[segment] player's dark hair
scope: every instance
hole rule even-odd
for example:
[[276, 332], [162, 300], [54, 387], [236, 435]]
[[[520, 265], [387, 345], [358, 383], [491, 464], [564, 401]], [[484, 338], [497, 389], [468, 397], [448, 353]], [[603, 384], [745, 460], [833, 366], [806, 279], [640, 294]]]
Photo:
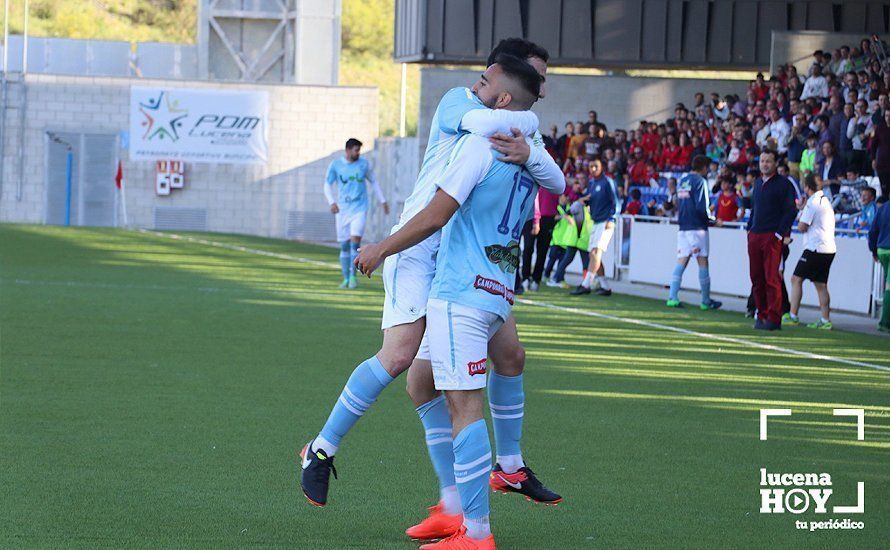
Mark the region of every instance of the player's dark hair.
[[540, 46], [532, 42], [519, 38], [508, 38], [500, 41], [491, 52], [487, 61], [487, 66], [493, 65], [496, 61], [497, 56], [502, 53], [511, 55], [523, 60], [533, 57], [537, 57], [541, 59], [546, 63], [549, 59], [549, 54], [547, 50]]
[[362, 147], [363, 143], [357, 139], [355, 138], [350, 138], [346, 141], [345, 148], [348, 149], [355, 147]]
[[703, 155], [696, 155], [692, 161], [692, 170], [696, 172], [700, 171], [705, 168], [708, 167], [711, 161], [707, 156]]
[[630, 192], [631, 197], [635, 200], [640, 200], [642, 195], [640, 190], [636, 188], [632, 188]]
[[544, 79], [528, 62], [518, 57], [508, 54], [501, 53], [495, 58], [495, 62], [504, 72], [509, 77], [517, 81], [525, 91], [532, 95], [532, 98], [538, 98], [540, 94], [540, 89]]
[[805, 176], [803, 181], [805, 188], [806, 188], [812, 191], [818, 191], [818, 183], [815, 177], [812, 173], [808, 172]]
[[864, 189], [863, 190], [871, 194], [871, 195], [873, 199], [877, 196], [877, 192], [873, 187], [867, 186], [862, 188]]
[[774, 158], [772, 159], [777, 161], [778, 157], [777, 152], [774, 150], [765, 148], [761, 151], [760, 155], [761, 157], [764, 155], [769, 155], [773, 157]]

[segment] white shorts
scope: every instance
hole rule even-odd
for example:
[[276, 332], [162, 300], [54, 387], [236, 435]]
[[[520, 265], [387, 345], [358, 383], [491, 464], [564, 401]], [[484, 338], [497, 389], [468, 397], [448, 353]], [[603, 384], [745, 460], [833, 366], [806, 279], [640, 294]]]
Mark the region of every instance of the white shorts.
[[436, 267], [436, 254], [438, 250], [440, 235], [437, 233], [419, 244], [385, 260], [383, 270], [383, 278], [385, 294], [381, 328], [386, 329], [399, 325], [413, 323], [427, 314], [427, 301]]
[[503, 320], [496, 314], [487, 311], [433, 298], [428, 301], [427, 312], [427, 332], [425, 336], [428, 344], [435, 386], [436, 390], [474, 390], [484, 388], [486, 384], [488, 345], [489, 341], [503, 324]]
[[342, 212], [335, 214], [335, 219], [337, 235], [337, 241], [341, 242], [349, 240], [352, 236], [359, 237], [363, 236], [367, 215], [367, 211], [361, 211], [350, 213], [344, 213]]
[[709, 237], [708, 230], [685, 230], [678, 231], [677, 242], [677, 258], [692, 257], [708, 257], [709, 251]]
[[599, 223], [594, 223], [592, 228], [588, 246], [588, 252], [596, 249], [600, 250], [604, 255], [607, 250], [614, 232], [614, 222], [610, 228], [605, 227], [610, 222], [601, 222]]

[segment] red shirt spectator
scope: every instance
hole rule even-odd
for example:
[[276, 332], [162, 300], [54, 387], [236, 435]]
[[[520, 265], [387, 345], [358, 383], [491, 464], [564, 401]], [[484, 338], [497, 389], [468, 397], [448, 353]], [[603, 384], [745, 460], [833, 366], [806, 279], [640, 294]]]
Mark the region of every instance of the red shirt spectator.
[[739, 200], [738, 196], [734, 190], [730, 189], [727, 193], [726, 189], [718, 196], [717, 205], [716, 219], [726, 222], [733, 222], [737, 220], [737, 215], [739, 207]]

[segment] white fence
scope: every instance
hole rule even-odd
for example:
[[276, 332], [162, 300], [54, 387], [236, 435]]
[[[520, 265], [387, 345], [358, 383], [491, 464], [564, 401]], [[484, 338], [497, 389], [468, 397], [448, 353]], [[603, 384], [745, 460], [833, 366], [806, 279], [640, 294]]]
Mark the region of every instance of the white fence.
[[[663, 218], [643, 217], [632, 218], [625, 216], [620, 219], [624, 241], [616, 243], [616, 248], [624, 248], [628, 254], [626, 262], [620, 262], [618, 267], [626, 267], [630, 282], [666, 285], [676, 262], [676, 239], [678, 226]], [[880, 266], [874, 262], [865, 239], [848, 236], [839, 231], [837, 242], [838, 251], [831, 270], [829, 280], [833, 309], [863, 314], [871, 314], [883, 291], [883, 282]], [[750, 288], [746, 232], [738, 227], [716, 227], [710, 229], [710, 272], [712, 292], [737, 296], [748, 296]], [[803, 248], [803, 237], [796, 233], [790, 246], [790, 255], [786, 263], [785, 278], [788, 285]], [[684, 273], [682, 289], [699, 290], [696, 267], [692, 267]], [[812, 285], [804, 285], [803, 305], [819, 305]]]

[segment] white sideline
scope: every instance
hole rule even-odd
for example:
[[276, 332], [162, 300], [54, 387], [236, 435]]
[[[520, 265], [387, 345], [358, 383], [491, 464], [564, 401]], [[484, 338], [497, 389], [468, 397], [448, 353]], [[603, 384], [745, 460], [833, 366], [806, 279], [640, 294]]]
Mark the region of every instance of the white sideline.
[[[570, 313], [600, 318], [701, 337], [714, 340], [743, 345], [814, 359], [890, 372], [890, 367], [869, 363], [802, 351], [738, 338], [694, 331], [662, 324], [563, 306], [521, 298], [516, 298], [519, 303]], [[140, 229], [139, 232], [221, 248], [300, 262], [323, 267], [341, 269], [338, 264], [245, 247], [170, 233], [166, 233]]]
[[890, 367], [814, 353], [802, 351], [743, 339], [700, 332], [647, 321], [616, 316], [602, 313], [563, 306], [521, 298], [517, 298], [518, 302], [526, 304], [564, 312], [606, 319], [675, 332], [725, 342], [755, 347], [767, 350], [775, 351], [803, 357], [886, 371], [890, 371]]

